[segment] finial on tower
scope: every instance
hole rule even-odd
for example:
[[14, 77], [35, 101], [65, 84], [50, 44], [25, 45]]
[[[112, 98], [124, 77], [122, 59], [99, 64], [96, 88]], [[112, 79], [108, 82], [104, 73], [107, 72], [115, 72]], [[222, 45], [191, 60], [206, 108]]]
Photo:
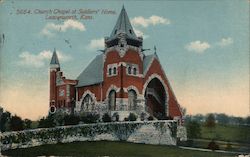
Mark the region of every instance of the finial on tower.
[[60, 66], [58, 58], [56, 51], [56, 48], [54, 48], [53, 54], [51, 60], [50, 65], [56, 65]]
[[156, 50], [157, 50], [155, 45], [154, 48], [154, 54], [156, 54]]

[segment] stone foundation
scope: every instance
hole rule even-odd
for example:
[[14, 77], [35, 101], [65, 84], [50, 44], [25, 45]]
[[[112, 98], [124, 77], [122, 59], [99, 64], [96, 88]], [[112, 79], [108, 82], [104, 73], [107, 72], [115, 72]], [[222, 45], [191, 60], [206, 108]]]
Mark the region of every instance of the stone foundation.
[[15, 132], [8, 132], [2, 133], [0, 143], [0, 150], [4, 150], [20, 148], [24, 148], [42, 145], [47, 144], [54, 144], [59, 142], [66, 143], [77, 141], [99, 141], [103, 140], [114, 141], [126, 141], [136, 143], [153, 144], [172, 145], [176, 145], [177, 141], [177, 121], [171, 120], [166, 120], [162, 121], [126, 122], [97, 123], [93, 124], [85, 124], [70, 126], [64, 126], [52, 128], [45, 128]]

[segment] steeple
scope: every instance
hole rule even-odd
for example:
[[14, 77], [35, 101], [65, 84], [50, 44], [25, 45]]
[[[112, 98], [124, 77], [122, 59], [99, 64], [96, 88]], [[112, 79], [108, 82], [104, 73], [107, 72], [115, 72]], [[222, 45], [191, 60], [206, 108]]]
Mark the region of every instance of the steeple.
[[126, 11], [124, 7], [124, 4], [122, 8], [122, 9], [116, 23], [115, 27], [114, 27], [112, 32], [110, 36], [110, 38], [114, 38], [115, 37], [120, 33], [125, 33], [128, 37], [133, 38], [137, 38], [137, 37], [130, 22]]
[[120, 13], [114, 28], [113, 27], [113, 31], [111, 33], [110, 37], [106, 37], [105, 40], [105, 48], [113, 47], [117, 47], [118, 46], [123, 52], [125, 51], [127, 46], [132, 46], [140, 48], [142, 47], [142, 37], [137, 37], [129, 20], [129, 18], [125, 9], [124, 6], [123, 6]]
[[51, 67], [57, 67], [55, 68], [60, 67], [59, 61], [58, 58], [56, 51], [56, 49], [54, 49], [53, 53], [50, 64]]

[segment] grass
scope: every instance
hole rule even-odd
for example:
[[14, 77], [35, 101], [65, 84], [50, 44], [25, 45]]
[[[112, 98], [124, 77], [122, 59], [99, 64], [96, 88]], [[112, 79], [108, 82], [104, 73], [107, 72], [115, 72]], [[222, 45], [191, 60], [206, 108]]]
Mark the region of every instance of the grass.
[[137, 144], [125, 142], [98, 141], [100, 142], [75, 142], [66, 144], [62, 144], [46, 145], [24, 149], [20, 149], [10, 150], [2, 152], [3, 155], [14, 156], [23, 156], [27, 157], [32, 156], [52, 156], [50, 155], [57, 156], [96, 156], [132, 156], [141, 157], [139, 156], [148, 157], [159, 157], [163, 156], [176, 157], [226, 157], [235, 156], [235, 154], [228, 154], [212, 152], [204, 152], [191, 150], [187, 150], [181, 149], [177, 147], [158, 145], [153, 145]]
[[201, 133], [201, 138], [204, 139], [212, 139], [225, 141], [236, 142], [250, 143], [250, 127], [248, 126], [239, 126], [221, 125], [218, 124], [214, 127], [216, 128], [208, 128], [204, 126], [202, 126]]

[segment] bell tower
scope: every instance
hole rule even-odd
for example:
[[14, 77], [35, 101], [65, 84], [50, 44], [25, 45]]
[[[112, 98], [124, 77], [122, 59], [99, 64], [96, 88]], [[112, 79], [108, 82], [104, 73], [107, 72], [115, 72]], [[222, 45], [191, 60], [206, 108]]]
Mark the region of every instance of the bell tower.
[[[50, 64], [50, 98], [49, 105], [50, 107], [50, 112], [54, 112], [55, 111], [51, 111], [51, 110], [55, 110], [56, 106], [57, 108], [57, 91], [56, 82], [57, 72], [61, 71], [60, 70], [60, 66], [58, 58], [56, 51], [56, 49], [54, 49]], [[51, 108], [55, 108], [53, 109]]]
[[119, 16], [117, 20], [116, 24], [111, 33], [110, 37], [106, 37], [105, 40], [105, 47], [106, 49], [114, 47], [119, 51], [121, 57], [123, 57], [125, 54], [128, 48], [128, 46], [131, 46], [136, 47], [141, 49], [142, 47], [143, 40], [142, 37], [137, 37], [135, 33], [131, 24], [124, 6], [123, 6]]

